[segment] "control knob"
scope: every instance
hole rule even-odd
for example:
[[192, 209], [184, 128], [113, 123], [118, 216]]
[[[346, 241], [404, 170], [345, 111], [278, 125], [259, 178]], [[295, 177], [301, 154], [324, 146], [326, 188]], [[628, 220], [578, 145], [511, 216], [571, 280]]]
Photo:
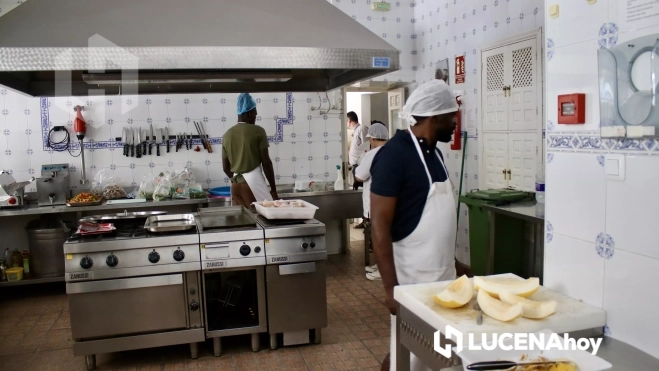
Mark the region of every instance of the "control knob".
[[315, 242], [311, 242], [310, 245], [311, 248], [315, 248], [316, 246]]
[[303, 244], [302, 242], [302, 247], [303, 249], [307, 249], [309, 246], [310, 245], [306, 242], [304, 242]]
[[155, 263], [159, 262], [160, 258], [160, 257], [159, 253], [155, 251], [155, 249], [148, 255], [148, 259], [150, 262], [155, 264]]
[[260, 253], [261, 252], [261, 248], [260, 246], [256, 246], [254, 249], [255, 254], [256, 253]]
[[106, 259], [106, 264], [110, 267], [116, 267], [118, 264], [118, 259], [115, 255], [111, 253]]
[[86, 256], [82, 258], [80, 262], [80, 266], [84, 269], [89, 269], [93, 266], [93, 262], [91, 258], [87, 256]]
[[173, 253], [173, 257], [175, 261], [181, 261], [184, 259], [185, 255], [184, 251], [181, 250], [180, 247]]
[[199, 303], [193, 300], [190, 304], [189, 307], [190, 310], [193, 311], [197, 311], [199, 308]]
[[250, 246], [249, 246], [245, 244], [240, 247], [239, 251], [242, 256], [246, 256], [250, 254], [251, 250]]

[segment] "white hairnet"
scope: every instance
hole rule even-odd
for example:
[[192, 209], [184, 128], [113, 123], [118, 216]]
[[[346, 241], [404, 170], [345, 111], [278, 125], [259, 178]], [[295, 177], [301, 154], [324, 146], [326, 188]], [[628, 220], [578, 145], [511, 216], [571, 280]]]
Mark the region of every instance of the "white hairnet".
[[399, 116], [410, 125], [417, 124], [413, 116], [430, 117], [458, 111], [458, 105], [454, 93], [446, 83], [442, 80], [432, 80], [416, 88], [408, 99]]
[[389, 137], [387, 128], [382, 124], [376, 122], [371, 125], [368, 130], [367, 138], [372, 138], [376, 139], [385, 140]]

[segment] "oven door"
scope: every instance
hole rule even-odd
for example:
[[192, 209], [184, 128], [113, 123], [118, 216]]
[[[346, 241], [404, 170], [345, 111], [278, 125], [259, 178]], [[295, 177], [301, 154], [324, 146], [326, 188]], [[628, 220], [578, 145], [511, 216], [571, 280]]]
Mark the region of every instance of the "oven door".
[[188, 307], [186, 303], [185, 281], [183, 274], [165, 275], [98, 281], [66, 283], [70, 311], [72, 335], [74, 339], [103, 338], [130, 334], [160, 332], [168, 330], [188, 328]]
[[221, 269], [203, 271], [205, 313], [206, 319], [207, 337], [218, 337], [267, 332], [264, 266]]
[[268, 329], [271, 334], [306, 330], [327, 327], [327, 307], [325, 261], [315, 261], [302, 263], [266, 266], [267, 297], [268, 307]]

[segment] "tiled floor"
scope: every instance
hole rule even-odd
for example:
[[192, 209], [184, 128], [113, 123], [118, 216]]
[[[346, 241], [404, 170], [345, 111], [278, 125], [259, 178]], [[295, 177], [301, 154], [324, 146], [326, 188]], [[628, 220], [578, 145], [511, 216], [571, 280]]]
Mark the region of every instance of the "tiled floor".
[[[348, 254], [330, 256], [328, 263], [327, 276], [329, 325], [323, 332], [321, 345], [292, 347], [271, 351], [267, 348], [267, 336], [262, 338], [262, 350], [257, 353], [251, 353], [249, 337], [224, 338], [223, 343], [224, 356], [217, 358], [212, 356], [212, 342], [200, 343], [200, 358], [192, 361], [188, 354], [188, 346], [184, 345], [99, 355], [97, 361], [97, 370], [379, 370], [380, 363], [388, 351], [389, 339], [389, 317], [383, 299], [381, 283], [368, 281], [364, 277], [363, 254], [363, 241], [354, 240], [360, 237], [358, 233], [353, 233], [353, 240]], [[0, 290], [0, 370], [22, 371], [85, 370], [84, 357], [73, 357], [67, 297], [63, 283], [37, 287], [9, 288]]]

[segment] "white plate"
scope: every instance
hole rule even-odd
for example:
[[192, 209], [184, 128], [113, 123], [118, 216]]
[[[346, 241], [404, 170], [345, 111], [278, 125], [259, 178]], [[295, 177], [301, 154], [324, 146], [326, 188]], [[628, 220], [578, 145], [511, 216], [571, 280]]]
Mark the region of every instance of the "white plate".
[[[522, 356], [526, 355], [529, 362], [540, 356], [547, 358], [548, 360], [561, 359], [568, 359], [575, 363], [580, 371], [594, 371], [609, 370], [612, 366], [610, 363], [599, 357], [592, 355], [590, 351], [576, 350], [562, 350], [552, 349], [547, 351], [533, 350], [514, 350], [506, 351], [498, 348], [490, 351], [486, 350], [471, 350], [465, 349], [457, 355], [461, 357], [464, 369], [466, 371], [468, 365], [478, 362], [505, 360], [519, 362]], [[546, 338], [555, 332], [548, 330], [544, 330], [535, 333], [538, 334], [544, 333]], [[512, 340], [504, 343], [511, 344]], [[454, 353], [457, 350], [453, 348]]]

